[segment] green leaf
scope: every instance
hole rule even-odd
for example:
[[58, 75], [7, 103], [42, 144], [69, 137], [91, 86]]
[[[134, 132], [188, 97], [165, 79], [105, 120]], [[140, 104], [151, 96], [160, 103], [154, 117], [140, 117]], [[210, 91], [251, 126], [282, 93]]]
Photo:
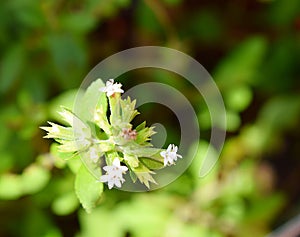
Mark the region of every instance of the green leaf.
[[248, 107], [252, 100], [253, 95], [251, 90], [250, 87], [246, 86], [240, 86], [236, 87], [233, 87], [227, 91], [225, 95], [224, 96], [225, 102], [228, 108], [235, 111], [240, 112], [244, 110]]
[[3, 174], [0, 178], [0, 199], [9, 200], [14, 200], [19, 198], [22, 194], [22, 186], [20, 176], [11, 174]]
[[148, 168], [152, 170], [160, 169], [164, 167], [164, 163], [162, 161], [154, 160], [156, 159], [146, 158], [139, 158], [140, 161]]
[[159, 161], [163, 162], [163, 158], [160, 154], [160, 152], [163, 150], [161, 149], [149, 147], [139, 147], [141, 148], [134, 149], [132, 148], [127, 151], [128, 153], [133, 154], [139, 157], [146, 157], [154, 159], [158, 161]]
[[66, 124], [59, 114], [58, 111], [61, 107], [64, 107], [70, 110], [73, 108], [76, 96], [82, 96], [83, 92], [76, 89], [77, 90], [69, 90], [61, 94], [50, 101], [48, 110], [50, 118], [55, 120], [58, 121], [58, 122], [66, 125]]
[[128, 163], [130, 167], [138, 167], [139, 165], [139, 161], [137, 156], [136, 155], [132, 155], [124, 153], [124, 160]]
[[91, 212], [94, 207], [95, 207], [97, 202], [100, 198], [103, 191], [103, 183], [100, 182], [96, 180], [92, 174], [88, 171], [84, 165], [82, 165], [79, 170], [76, 176], [75, 185], [75, 191], [78, 198], [84, 209], [89, 213]]
[[16, 46], [12, 47], [4, 56], [1, 61], [0, 72], [1, 83], [0, 84], [0, 93], [3, 93], [11, 88], [11, 87], [15, 82], [20, 74], [23, 68], [24, 64], [24, 55], [25, 57], [24, 49], [20, 46]]
[[72, 192], [64, 193], [64, 194], [59, 196], [53, 201], [52, 206], [51, 206], [54, 213], [58, 215], [68, 215], [75, 211], [78, 206], [78, 200], [76, 197], [76, 196], [73, 191]]
[[219, 64], [214, 75], [214, 78], [220, 87], [228, 89], [235, 85], [246, 83], [250, 83], [254, 81], [254, 78], [258, 72], [258, 68], [261, 64], [266, 52], [267, 48], [267, 43], [266, 39], [262, 37], [257, 36], [246, 40], [247, 41], [243, 42], [231, 53]]
[[[91, 83], [91, 84], [86, 91], [83, 96], [77, 97], [76, 99], [74, 111], [82, 120], [86, 122], [89, 121], [95, 122], [97, 125], [107, 133], [109, 133], [110, 127], [106, 116], [107, 108], [108, 105], [107, 102], [106, 94], [102, 92], [99, 91], [99, 89], [105, 86], [101, 79], [97, 79], [97, 80]], [[95, 113], [97, 114], [98, 118], [99, 119], [95, 119]]]
[[78, 86], [79, 80], [83, 74], [87, 61], [87, 56], [86, 51], [83, 46], [79, 39], [65, 32], [63, 33], [56, 33], [47, 35], [46, 41], [50, 55], [52, 59], [52, 63], [57, 74], [56, 78], [57, 78], [60, 85], [68, 88]]
[[33, 194], [43, 189], [48, 183], [50, 179], [50, 172], [46, 169], [40, 166], [34, 164], [25, 169], [21, 176], [21, 183], [23, 191], [26, 194]]
[[80, 12], [71, 12], [70, 14], [66, 14], [62, 15], [61, 24], [62, 22], [63, 27], [67, 30], [74, 32], [74, 33], [83, 34], [90, 30], [94, 27], [96, 22], [96, 18], [91, 14], [89, 14], [86, 12], [78, 11]]
[[64, 160], [68, 160], [76, 158], [78, 158], [78, 155], [74, 154], [75, 153], [59, 152], [59, 147], [60, 145], [56, 143], [52, 143], [50, 147], [50, 151], [51, 155], [52, 155], [56, 158], [58, 158]]

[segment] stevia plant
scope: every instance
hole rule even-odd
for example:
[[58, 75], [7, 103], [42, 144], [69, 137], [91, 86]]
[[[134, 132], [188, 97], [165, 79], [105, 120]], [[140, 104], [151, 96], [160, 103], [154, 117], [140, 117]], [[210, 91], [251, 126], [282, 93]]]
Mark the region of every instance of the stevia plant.
[[151, 136], [155, 134], [154, 127], [147, 127], [145, 121], [134, 128], [131, 122], [139, 113], [135, 108], [136, 100], [131, 101], [130, 96], [123, 100], [120, 95], [124, 92], [120, 83], [115, 83], [113, 79], [108, 80], [105, 86], [100, 78], [91, 84], [80, 100], [77, 110], [73, 111], [62, 107], [59, 114], [64, 122], [69, 126], [63, 126], [52, 122], [48, 122], [50, 126], [40, 128], [48, 132], [44, 138], [52, 138], [58, 143], [56, 151], [62, 159], [71, 160], [80, 158], [81, 166], [76, 173], [75, 188], [76, 193], [83, 207], [89, 212], [95, 206], [101, 195], [103, 190], [103, 183], [107, 183], [109, 190], [114, 187], [121, 188], [126, 181], [123, 175], [128, 172], [133, 183], [139, 182], [143, 184], [150, 190], [150, 183], [157, 184], [153, 176], [156, 170], [167, 166], [174, 165], [177, 159], [183, 157], [177, 153], [178, 147], [171, 143], [167, 149], [154, 148], [151, 142]]

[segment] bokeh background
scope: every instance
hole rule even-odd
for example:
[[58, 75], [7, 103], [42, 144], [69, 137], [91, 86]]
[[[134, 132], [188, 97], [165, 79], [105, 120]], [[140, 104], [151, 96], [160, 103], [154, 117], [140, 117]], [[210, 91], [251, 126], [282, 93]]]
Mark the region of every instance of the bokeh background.
[[[9, 0], [0, 3], [0, 181], [0, 237], [36, 236], [57, 237], [65, 236], [88, 237], [148, 237], [178, 236], [182, 237], [205, 236], [221, 237], [226, 236], [265, 236], [300, 212], [300, 0], [231, 0], [227, 1], [207, 0], [44, 0]], [[120, 79], [126, 90], [140, 82], [155, 81], [166, 83], [178, 88], [192, 103], [199, 117], [201, 132], [200, 148], [194, 163], [181, 177], [167, 187], [148, 193], [130, 193], [106, 189], [97, 209], [87, 215], [79, 205], [73, 190], [74, 176], [72, 169], [50, 151], [50, 141], [42, 138], [44, 134], [39, 128], [49, 120], [56, 121], [59, 104], [70, 105], [85, 75], [99, 62], [112, 54], [131, 47], [147, 45], [167, 46], [179, 50], [195, 58], [211, 73], [224, 98], [228, 119], [227, 138], [219, 162], [209, 175], [202, 179], [197, 178], [203, 151], [207, 147], [210, 131], [209, 113], [201, 97], [192, 86], [174, 74], [159, 70], [146, 69], [124, 74]], [[140, 108], [142, 118], [151, 123], [162, 122], [168, 131], [168, 141], [175, 141], [178, 137], [178, 126], [171, 112], [156, 105], [148, 105]]]

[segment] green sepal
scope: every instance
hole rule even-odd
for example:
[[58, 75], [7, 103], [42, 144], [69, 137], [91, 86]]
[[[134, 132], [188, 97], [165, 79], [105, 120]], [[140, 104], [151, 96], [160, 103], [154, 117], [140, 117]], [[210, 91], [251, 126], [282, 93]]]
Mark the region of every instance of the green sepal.
[[138, 164], [140, 165], [136, 168], [132, 168], [132, 169], [137, 177], [141, 183], [145, 185], [148, 189], [150, 189], [150, 185], [149, 182], [153, 182], [151, 183], [157, 184], [155, 180], [154, 179], [151, 174], [156, 174], [153, 171], [149, 170], [146, 166], [141, 163]]

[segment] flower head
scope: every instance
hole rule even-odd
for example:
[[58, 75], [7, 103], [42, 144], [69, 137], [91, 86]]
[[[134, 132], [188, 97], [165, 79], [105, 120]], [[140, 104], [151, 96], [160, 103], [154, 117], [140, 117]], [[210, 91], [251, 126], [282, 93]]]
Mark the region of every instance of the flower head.
[[136, 130], [132, 130], [131, 128], [127, 129], [129, 128], [123, 128], [121, 132], [121, 135], [124, 139], [129, 140], [135, 140], [137, 136], [137, 134]]
[[178, 147], [173, 144], [170, 144], [167, 149], [168, 150], [160, 152], [160, 154], [164, 159], [164, 166], [171, 165], [175, 164], [174, 163], [174, 161], [177, 161], [177, 157], [182, 158], [182, 156], [178, 154], [177, 155]]
[[121, 166], [120, 164], [120, 160], [117, 158], [115, 158], [111, 166], [104, 166], [103, 169], [104, 170], [106, 171], [106, 174], [101, 176], [100, 178], [100, 182], [107, 182], [108, 184], [109, 189], [111, 189], [114, 185], [120, 188], [122, 183], [126, 182], [125, 181], [124, 177], [123, 179], [123, 174], [129, 169], [125, 166]]
[[109, 97], [115, 94], [116, 93], [121, 93], [125, 92], [121, 89], [122, 85], [121, 83], [114, 83], [114, 79], [110, 79], [106, 82], [106, 86], [99, 89], [102, 92], [106, 92], [107, 97]]

